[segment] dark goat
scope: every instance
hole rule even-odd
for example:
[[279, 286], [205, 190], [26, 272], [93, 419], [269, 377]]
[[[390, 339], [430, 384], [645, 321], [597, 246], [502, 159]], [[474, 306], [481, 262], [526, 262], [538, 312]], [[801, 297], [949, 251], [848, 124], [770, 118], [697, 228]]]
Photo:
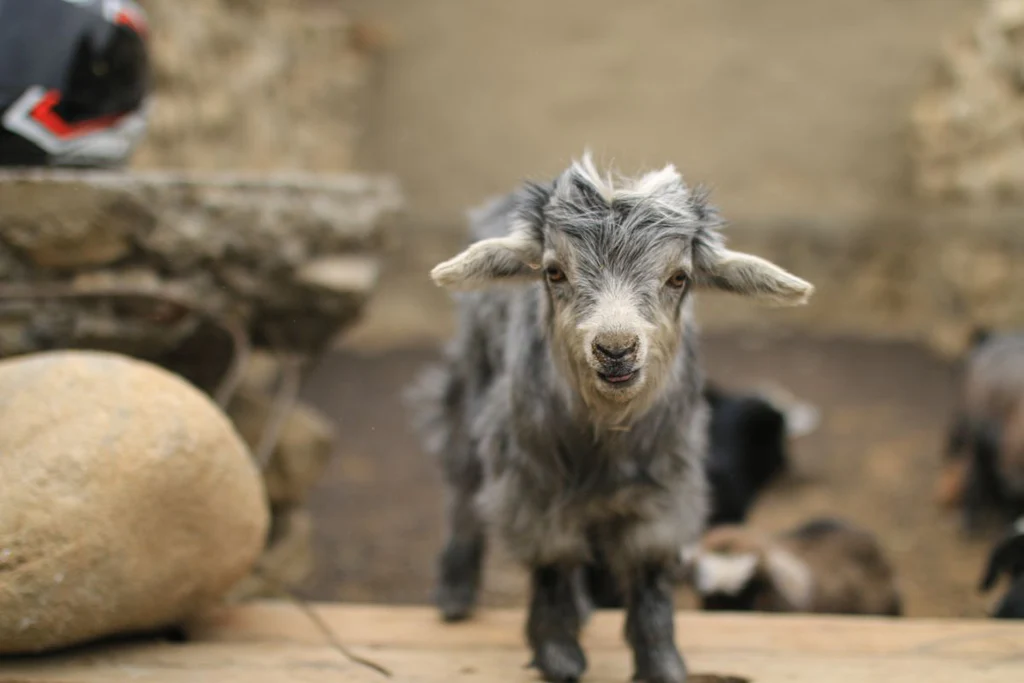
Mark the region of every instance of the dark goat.
[[708, 382], [704, 393], [711, 410], [707, 471], [712, 493], [711, 513], [708, 522], [709, 527], [725, 524], [740, 524], [745, 522], [749, 510], [762, 490], [788, 467], [786, 414], [762, 396], [750, 394], [730, 394]]
[[995, 513], [1000, 523], [1008, 522], [1024, 513], [1024, 334], [996, 334], [979, 330], [973, 337], [973, 345], [966, 359], [959, 403], [948, 436], [946, 458], [939, 494], [940, 500], [947, 505], [961, 504], [963, 512], [963, 525], [966, 532], [977, 531], [986, 513]]
[[993, 618], [1010, 619], [1024, 619], [1024, 516], [1016, 522], [1013, 529], [991, 551], [984, 576], [980, 588], [983, 592], [993, 588], [1001, 575], [1006, 574], [1010, 580], [1010, 586], [999, 602], [992, 614]]

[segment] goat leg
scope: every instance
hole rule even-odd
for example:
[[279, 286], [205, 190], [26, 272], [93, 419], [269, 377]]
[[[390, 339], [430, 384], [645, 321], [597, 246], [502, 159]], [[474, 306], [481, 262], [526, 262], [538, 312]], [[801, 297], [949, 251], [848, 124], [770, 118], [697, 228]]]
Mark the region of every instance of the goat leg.
[[1004, 512], [1005, 503], [1001, 484], [997, 470], [997, 463], [999, 456], [999, 429], [993, 425], [987, 423], [975, 427], [971, 437], [971, 459], [964, 494], [964, 505], [962, 523], [963, 532], [968, 536], [976, 534], [983, 525], [983, 518], [987, 512], [996, 511]]
[[444, 620], [448, 622], [462, 621], [470, 616], [475, 606], [479, 589], [486, 546], [484, 528], [470, 496], [458, 492], [453, 498], [448, 511], [448, 539], [440, 557], [440, 577], [435, 599]]
[[619, 578], [613, 570], [604, 552], [597, 548], [593, 552], [593, 558], [584, 566], [582, 576], [585, 589], [594, 607], [601, 609], [619, 609], [625, 606], [626, 600]]
[[633, 680], [647, 683], [681, 683], [687, 679], [686, 666], [675, 644], [674, 613], [671, 590], [669, 586], [667, 569], [660, 564], [651, 564], [640, 568], [632, 574], [629, 588], [626, 624], [626, 637], [633, 650], [635, 671]]
[[578, 641], [582, 619], [575, 568], [557, 565], [547, 565], [534, 568], [532, 572], [532, 596], [527, 627], [527, 635], [533, 654], [531, 665], [537, 668], [545, 679], [554, 683], [573, 683], [581, 677], [587, 666], [586, 657]]

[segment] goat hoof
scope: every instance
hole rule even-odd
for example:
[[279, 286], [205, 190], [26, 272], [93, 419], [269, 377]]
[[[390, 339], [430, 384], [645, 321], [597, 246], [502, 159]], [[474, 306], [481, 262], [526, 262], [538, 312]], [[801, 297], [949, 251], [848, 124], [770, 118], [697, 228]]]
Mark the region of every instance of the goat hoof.
[[475, 590], [457, 587], [442, 586], [438, 594], [436, 602], [440, 610], [443, 621], [449, 623], [459, 622], [468, 619], [472, 614], [475, 602]]
[[550, 642], [540, 644], [535, 651], [531, 665], [539, 670], [544, 679], [552, 683], [576, 683], [585, 671], [587, 664], [585, 655], [579, 644], [575, 642]]
[[162, 634], [164, 640], [173, 643], [187, 643], [189, 640], [189, 636], [187, 630], [182, 626], [173, 626], [164, 630]]
[[688, 677], [686, 666], [681, 656], [677, 653], [671, 652], [664, 655], [644, 666], [638, 666], [633, 678], [634, 682], [651, 683], [684, 683]]
[[441, 604], [440, 608], [442, 620], [447, 623], [456, 623], [467, 620], [472, 616], [472, 605], [468, 604], [453, 604]]

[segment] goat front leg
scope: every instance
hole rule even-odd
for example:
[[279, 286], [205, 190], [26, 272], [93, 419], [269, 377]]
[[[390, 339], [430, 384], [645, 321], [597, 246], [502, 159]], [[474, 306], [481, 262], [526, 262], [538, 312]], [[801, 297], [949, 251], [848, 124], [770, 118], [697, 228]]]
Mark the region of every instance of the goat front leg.
[[585, 671], [587, 664], [585, 655], [578, 641], [583, 616], [580, 611], [578, 569], [569, 565], [551, 564], [533, 567], [532, 572], [532, 596], [527, 626], [527, 637], [533, 653], [531, 665], [537, 668], [545, 679], [554, 683], [570, 683], [578, 680]]
[[633, 650], [635, 671], [634, 680], [646, 683], [681, 683], [687, 679], [686, 666], [675, 644], [674, 609], [668, 569], [663, 563], [646, 563], [632, 569], [629, 583], [626, 626], [626, 637]]
[[970, 436], [970, 460], [964, 494], [962, 521], [962, 529], [965, 535], [974, 535], [981, 529], [985, 513], [994, 510], [1001, 510], [1005, 505], [1001, 483], [997, 470], [997, 463], [999, 456], [999, 431], [994, 425], [986, 423], [982, 425], [976, 425]]
[[448, 508], [448, 538], [439, 561], [440, 577], [435, 599], [445, 621], [452, 622], [464, 620], [470, 616], [475, 606], [479, 590], [486, 547], [484, 527], [471, 495], [462, 491], [453, 491]]

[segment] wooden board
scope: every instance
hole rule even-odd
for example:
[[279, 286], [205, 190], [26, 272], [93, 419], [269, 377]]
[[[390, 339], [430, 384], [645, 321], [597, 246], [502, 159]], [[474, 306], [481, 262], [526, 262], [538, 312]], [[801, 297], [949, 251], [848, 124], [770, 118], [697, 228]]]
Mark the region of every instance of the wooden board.
[[[523, 613], [512, 610], [487, 611], [463, 625], [442, 625], [430, 608], [347, 605], [315, 605], [321, 625], [290, 603], [267, 602], [214, 611], [190, 627], [188, 643], [140, 642], [96, 646], [54, 656], [0, 660], [0, 683], [247, 683], [322, 682], [513, 683], [538, 681], [535, 671], [523, 667], [529, 657], [522, 638]], [[691, 682], [736, 680], [722, 677], [735, 676], [756, 683], [850, 682], [895, 683], [915, 681], [962, 683], [1024, 681], [1024, 623], [1016, 622], [706, 614], [680, 613], [677, 618], [678, 640], [693, 674]], [[592, 619], [583, 638], [590, 665], [584, 680], [593, 683], [624, 683], [631, 677], [630, 655], [621, 638], [622, 613], [601, 612]]]

